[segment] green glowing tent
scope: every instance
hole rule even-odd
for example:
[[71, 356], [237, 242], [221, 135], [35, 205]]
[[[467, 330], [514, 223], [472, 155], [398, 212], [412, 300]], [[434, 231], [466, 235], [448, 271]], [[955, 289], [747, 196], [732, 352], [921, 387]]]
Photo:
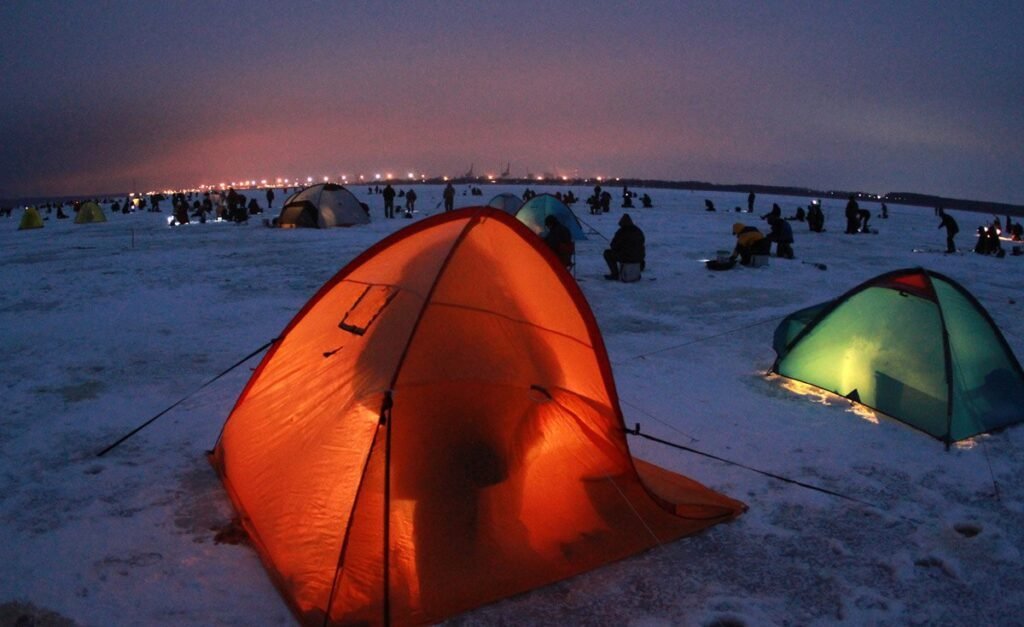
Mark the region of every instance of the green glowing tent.
[[861, 284], [835, 300], [793, 313], [778, 325], [773, 344], [778, 356], [772, 370], [781, 375], [834, 392], [904, 422], [939, 439], [947, 444], [1024, 421], [1024, 372], [1002, 334], [980, 303], [964, 288], [950, 278], [923, 268], [892, 271]]

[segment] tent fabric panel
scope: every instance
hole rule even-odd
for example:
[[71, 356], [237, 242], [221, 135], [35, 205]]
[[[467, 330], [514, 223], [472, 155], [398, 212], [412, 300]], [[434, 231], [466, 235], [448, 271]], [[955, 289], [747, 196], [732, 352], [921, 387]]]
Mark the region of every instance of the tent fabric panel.
[[921, 269], [914, 269], [910, 270], [899, 271], [883, 275], [870, 282], [875, 287], [885, 287], [915, 295], [919, 297], [934, 301], [936, 298], [932, 283], [926, 270]]
[[847, 396], [856, 391], [861, 403], [903, 421], [936, 437], [945, 438], [947, 430], [948, 389], [944, 368], [935, 366], [944, 363], [945, 357], [942, 341], [942, 323], [935, 302], [886, 288], [869, 287], [849, 297], [817, 322], [778, 363], [777, 370], [780, 374]]
[[[331, 602], [328, 624], [335, 625], [370, 624], [386, 624], [386, 607], [388, 600], [385, 595], [386, 586], [385, 521], [388, 515], [384, 489], [387, 469], [387, 424], [381, 424], [378, 428], [374, 443], [366, 461], [366, 469], [345, 540], [342, 554], [334, 554], [335, 558], [340, 558], [334, 597]], [[310, 625], [323, 625], [323, 613], [314, 612], [308, 615]]]
[[773, 349], [780, 358], [784, 355], [792, 342], [802, 331], [818, 317], [825, 308], [831, 305], [834, 301], [829, 301], [799, 310], [786, 317], [775, 330], [773, 338]]
[[569, 207], [550, 194], [542, 194], [534, 197], [522, 205], [514, 216], [538, 235], [542, 236], [546, 235], [547, 229], [544, 219], [549, 215], [555, 216], [562, 224], [568, 228], [574, 241], [587, 240], [586, 236], [576, 215]]
[[[369, 402], [357, 405], [342, 413], [337, 410], [304, 413], [313, 421], [290, 430], [287, 438], [269, 436], [262, 430], [226, 429], [214, 462], [233, 485], [232, 499], [240, 513], [247, 530], [262, 550], [279, 585], [299, 613], [325, 606], [334, 576], [337, 556], [371, 438], [378, 420], [378, 411]], [[233, 425], [245, 426], [246, 406], [233, 415]]]
[[717, 521], [735, 517], [747, 509], [744, 504], [707, 488], [698, 482], [641, 459], [633, 457], [633, 462], [640, 480], [652, 495], [669, 506], [676, 515], [691, 520], [706, 520]]
[[[371, 435], [378, 421], [381, 395], [389, 385], [422, 304], [422, 297], [433, 280], [461, 224], [444, 224], [422, 234], [420, 242], [396, 241], [388, 258], [370, 257], [322, 290], [289, 326], [255, 373], [227, 422], [218, 449], [219, 466], [235, 487], [233, 501], [251, 522], [247, 525], [266, 552], [265, 561], [273, 565], [276, 579], [285, 582], [286, 593], [299, 613], [325, 605], [337, 556], [322, 548], [339, 545]], [[339, 323], [369, 285], [399, 285], [399, 292], [362, 336], [340, 329]]]
[[514, 217], [523, 204], [523, 200], [518, 196], [514, 194], [505, 192], [494, 196], [488, 203], [489, 207], [498, 209], [513, 216]]
[[954, 385], [954, 397], [950, 439], [959, 440], [1024, 420], [1024, 380], [1018, 363], [995, 326], [974, 300], [945, 280], [936, 278], [934, 282], [949, 335], [950, 351]]
[[283, 207], [279, 219], [279, 225], [283, 227], [312, 228], [320, 228], [319, 212], [311, 202], [307, 201], [291, 202]]
[[[410, 370], [405, 377], [417, 377], [420, 383], [445, 379], [471, 379], [513, 383], [525, 387], [543, 380], [610, 405], [606, 382], [592, 344], [590, 328], [568, 290], [560, 288], [560, 271], [545, 255], [535, 253], [533, 235], [522, 236], [497, 221], [486, 220], [473, 224], [471, 236], [465, 238], [454, 253], [438, 283], [421, 323], [423, 330], [414, 340], [408, 358], [410, 362], [426, 362]], [[444, 360], [444, 369], [434, 367], [440, 354]]]
[[696, 531], [728, 517], [693, 522], [671, 514], [650, 498], [633, 470], [621, 430], [614, 427], [618, 419], [611, 410], [594, 417], [592, 404], [560, 391], [549, 397], [519, 387], [459, 382], [407, 387], [401, 379], [396, 386], [393, 421], [391, 529], [399, 530], [392, 538], [392, 619], [398, 622], [435, 622], [472, 607], [556, 581]]

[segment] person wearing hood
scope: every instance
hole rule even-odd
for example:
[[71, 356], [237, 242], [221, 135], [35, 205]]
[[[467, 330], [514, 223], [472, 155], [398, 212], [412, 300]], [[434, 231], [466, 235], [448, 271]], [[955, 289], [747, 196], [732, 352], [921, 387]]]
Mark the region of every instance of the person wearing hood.
[[619, 280], [619, 265], [623, 263], [641, 263], [641, 270], [645, 269], [645, 237], [643, 231], [634, 224], [628, 212], [622, 216], [618, 222], [619, 226], [610, 243], [610, 247], [604, 251], [603, 255], [609, 269], [609, 274], [604, 275], [606, 280]]
[[571, 267], [573, 263], [572, 258], [575, 249], [571, 233], [568, 228], [561, 223], [554, 215], [548, 215], [545, 219], [545, 224], [547, 231], [543, 238], [548, 247], [557, 255], [562, 263], [567, 269]]
[[792, 230], [788, 222], [780, 217], [769, 218], [770, 231], [766, 239], [777, 244], [776, 256], [781, 258], [794, 259], [794, 254], [792, 246], [794, 240]]
[[770, 241], [755, 227], [736, 222], [731, 229], [737, 240], [735, 249], [729, 260], [734, 260], [739, 256], [741, 265], [750, 265], [753, 255], [756, 254], [768, 255], [770, 252]]

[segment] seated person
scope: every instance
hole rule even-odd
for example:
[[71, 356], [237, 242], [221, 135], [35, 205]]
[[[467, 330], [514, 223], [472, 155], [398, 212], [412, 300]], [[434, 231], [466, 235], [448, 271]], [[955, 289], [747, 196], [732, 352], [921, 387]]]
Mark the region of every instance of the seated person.
[[628, 212], [619, 219], [619, 227], [610, 243], [610, 248], [605, 250], [603, 255], [610, 272], [604, 276], [606, 280], [619, 280], [619, 263], [640, 263], [642, 271], [645, 267], [645, 236], [642, 230], [634, 224]]
[[645, 192], [641, 198], [642, 206], [644, 208], [652, 208], [652, 200], [650, 196]]
[[572, 267], [572, 256], [575, 250], [574, 245], [570, 231], [554, 215], [548, 215], [545, 219], [545, 225], [547, 228], [547, 232], [543, 239], [547, 245], [556, 255], [566, 268]]
[[736, 237], [737, 241], [734, 251], [730, 257], [730, 260], [734, 260], [739, 256], [741, 265], [750, 265], [753, 255], [757, 254], [762, 255], [769, 255], [771, 242], [755, 227], [751, 226], [747, 226], [741, 223], [734, 223], [732, 231]]

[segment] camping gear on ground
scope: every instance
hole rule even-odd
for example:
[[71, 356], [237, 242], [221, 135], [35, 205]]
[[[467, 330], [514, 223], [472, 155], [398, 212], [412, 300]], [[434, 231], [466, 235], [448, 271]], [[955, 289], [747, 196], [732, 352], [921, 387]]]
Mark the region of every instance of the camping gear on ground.
[[551, 194], [539, 194], [522, 205], [515, 215], [518, 220], [529, 227], [532, 231], [543, 238], [547, 233], [547, 228], [544, 221], [548, 215], [552, 215], [568, 228], [572, 236], [573, 241], [587, 240], [579, 220], [570, 208]]
[[621, 282], [628, 283], [640, 281], [642, 274], [642, 263], [619, 263], [619, 277]]
[[27, 207], [22, 216], [19, 225], [18, 230], [23, 230], [39, 228], [43, 228], [44, 224], [42, 219], [35, 207]]
[[727, 259], [724, 261], [717, 259], [707, 260], [705, 263], [706, 268], [710, 270], [716, 271], [731, 270], [737, 263], [735, 259]]
[[900, 420], [949, 444], [1024, 420], [1024, 372], [1002, 334], [981, 304], [953, 279], [921, 267], [890, 272], [861, 284], [835, 300], [795, 312], [777, 327], [773, 344], [778, 356], [771, 371], [836, 393]]
[[575, 575], [737, 517], [746, 506], [677, 474], [631, 457], [607, 353], [595, 319], [580, 289], [545, 244], [518, 221], [501, 210], [479, 207], [440, 214], [410, 225], [370, 247], [328, 281], [285, 328], [240, 395], [211, 457], [245, 528], [275, 583], [302, 623], [320, 625], [436, 622], [477, 606]]
[[76, 224], [95, 223], [106, 222], [107, 220], [102, 208], [95, 202], [91, 201], [87, 201], [80, 206], [77, 212], [74, 222]]
[[325, 228], [337, 226], [349, 226], [370, 223], [369, 214], [355, 196], [344, 187], [330, 183], [323, 183], [306, 188], [294, 194], [285, 201], [278, 219], [278, 226], [285, 228]]

